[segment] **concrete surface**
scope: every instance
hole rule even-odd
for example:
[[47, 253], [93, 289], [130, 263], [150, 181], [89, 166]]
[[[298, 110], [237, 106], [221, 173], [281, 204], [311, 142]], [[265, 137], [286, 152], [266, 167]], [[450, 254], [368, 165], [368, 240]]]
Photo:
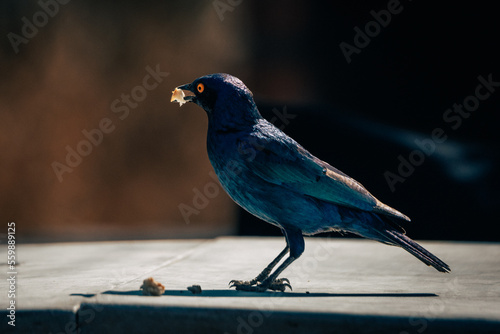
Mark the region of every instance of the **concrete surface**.
[[[240, 292], [228, 288], [230, 279], [252, 279], [284, 248], [284, 238], [255, 238], [227, 237], [210, 240], [183, 240], [33, 244], [17, 244], [16, 307], [15, 327], [8, 325], [8, 283], [6, 279], [0, 280], [0, 332], [5, 333], [156, 333], [401, 333], [500, 333], [500, 243], [422, 242], [424, 246], [448, 263], [452, 269], [451, 274], [442, 274], [423, 264], [401, 249], [366, 240], [346, 239], [306, 238], [306, 253], [282, 274], [290, 280], [294, 291], [258, 293]], [[146, 277], [152, 277], [166, 286], [166, 292], [160, 297], [142, 296], [139, 288]], [[204, 291], [195, 296], [185, 288], [197, 283]], [[1, 245], [0, 258], [6, 259], [7, 245]], [[0, 266], [5, 277], [8, 270], [5, 260]]]

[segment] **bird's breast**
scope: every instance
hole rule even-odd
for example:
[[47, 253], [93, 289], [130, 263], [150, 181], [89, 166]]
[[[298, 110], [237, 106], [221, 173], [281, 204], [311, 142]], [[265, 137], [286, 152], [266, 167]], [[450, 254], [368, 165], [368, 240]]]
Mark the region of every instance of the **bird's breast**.
[[[314, 200], [278, 184], [271, 183], [261, 178], [252, 169], [252, 159], [255, 153], [241, 148], [238, 144], [242, 140], [228, 135], [222, 140], [214, 141], [209, 140], [207, 144], [209, 158], [222, 186], [231, 198], [239, 205], [252, 214], [267, 222], [279, 226], [288, 226], [292, 225], [300, 228], [307, 232], [312, 224], [323, 219], [323, 214]], [[312, 227], [315, 232], [316, 227]]]

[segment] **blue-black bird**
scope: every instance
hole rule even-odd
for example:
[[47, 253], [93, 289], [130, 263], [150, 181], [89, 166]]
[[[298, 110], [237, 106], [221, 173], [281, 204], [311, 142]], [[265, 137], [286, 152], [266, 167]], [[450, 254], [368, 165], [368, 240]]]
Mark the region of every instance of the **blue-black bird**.
[[[305, 247], [303, 235], [310, 235], [330, 231], [346, 231], [387, 244], [401, 247], [426, 264], [442, 272], [450, 272], [449, 266], [407, 236], [402, 228], [398, 225], [398, 221], [411, 221], [408, 217], [378, 200], [357, 181], [325, 162], [315, 157], [294, 140], [261, 116], [255, 103], [251, 91], [236, 77], [221, 73], [203, 76], [174, 90], [171, 101], [195, 103], [205, 110], [208, 116], [207, 150], [209, 158], [222, 186], [232, 199], [244, 209], [261, 219], [280, 228], [286, 239], [286, 247], [257, 277], [249, 281], [234, 280], [229, 283], [238, 290], [255, 291], [277, 290], [284, 291], [287, 286], [291, 288], [289, 280], [285, 278], [278, 279], [278, 275], [303, 253]], [[288, 258], [272, 273], [274, 268], [288, 252]], [[192, 95], [185, 95], [183, 90], [189, 91]]]

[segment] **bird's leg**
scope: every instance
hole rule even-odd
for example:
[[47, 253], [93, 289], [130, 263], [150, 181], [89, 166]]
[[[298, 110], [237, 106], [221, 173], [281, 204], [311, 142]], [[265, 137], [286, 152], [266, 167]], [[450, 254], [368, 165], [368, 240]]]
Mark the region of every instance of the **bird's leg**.
[[267, 279], [271, 272], [274, 268], [279, 262], [289, 251], [289, 246], [287, 245], [279, 255], [261, 272], [257, 277], [250, 281], [251, 283], [252, 281], [252, 285], [257, 283], [258, 282], [262, 282], [266, 279]]
[[231, 287], [235, 286], [238, 289], [239, 286], [252, 286], [256, 284], [264, 281], [270, 274], [272, 270], [283, 257], [288, 253], [289, 249], [288, 243], [285, 248], [283, 250], [265, 269], [255, 278], [249, 281], [235, 280], [230, 281], [230, 282]]
[[[303, 253], [304, 249], [304, 240], [300, 230], [283, 230], [287, 241], [287, 247], [279, 254], [277, 258], [266, 267], [262, 273], [257, 276], [253, 281], [230, 281], [231, 287], [235, 286], [237, 290], [262, 292], [268, 289], [284, 292], [286, 287], [292, 289], [289, 280], [286, 278], [277, 279], [278, 275], [282, 273], [285, 269]], [[290, 249], [290, 255], [270, 276], [269, 274], [274, 266], [280, 261]]]
[[289, 280], [287, 278], [283, 278], [277, 279], [277, 278], [292, 262], [296, 260], [296, 258], [292, 256], [289, 256], [273, 273], [260, 284], [258, 286], [259, 290], [264, 291], [268, 289], [285, 292], [285, 288], [288, 287], [292, 290]]

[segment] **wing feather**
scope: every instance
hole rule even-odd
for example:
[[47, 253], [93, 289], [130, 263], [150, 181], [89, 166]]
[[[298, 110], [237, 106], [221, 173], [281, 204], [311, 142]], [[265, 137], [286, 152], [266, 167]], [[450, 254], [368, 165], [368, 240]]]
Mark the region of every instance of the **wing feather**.
[[[315, 157], [292, 139], [274, 127], [274, 133], [270, 132], [268, 127], [267, 131], [260, 131], [252, 133], [259, 138], [240, 142], [240, 147], [249, 150], [251, 145], [256, 151], [252, 158], [247, 160], [247, 165], [252, 172], [268, 182], [277, 184], [320, 200], [365, 211], [375, 212], [409, 221], [408, 217], [396, 210], [382, 203], [369, 192], [357, 181], [325, 162]], [[259, 145], [255, 145], [256, 141]]]

